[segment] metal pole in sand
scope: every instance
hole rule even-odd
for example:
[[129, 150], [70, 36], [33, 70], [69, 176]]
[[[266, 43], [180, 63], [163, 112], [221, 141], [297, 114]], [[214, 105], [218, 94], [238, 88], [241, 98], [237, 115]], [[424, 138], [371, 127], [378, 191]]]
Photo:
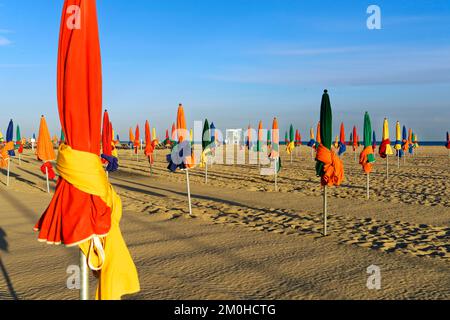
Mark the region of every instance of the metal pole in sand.
[[48, 168], [46, 166], [46, 181], [47, 189], [47, 193], [50, 193], [49, 182], [48, 172]]
[[386, 180], [388, 180], [389, 176], [389, 155], [386, 155]]
[[324, 226], [323, 232], [324, 236], [327, 236], [327, 187], [325, 184], [324, 188], [323, 199], [323, 228]]
[[6, 185], [9, 186], [10, 180], [10, 164], [11, 160], [10, 159], [12, 158], [8, 158], [8, 162], [7, 173], [7, 180]]
[[188, 195], [189, 211], [189, 215], [192, 216], [192, 211], [191, 196], [190, 189], [189, 174], [188, 169], [184, 170], [186, 171], [187, 190]]
[[311, 147], [311, 159], [314, 160], [313, 151], [313, 147]]
[[400, 166], [400, 154], [398, 149], [397, 154], [397, 165], [399, 169]]
[[208, 182], [208, 158], [206, 158], [205, 165], [205, 184], [209, 183]]
[[80, 273], [80, 300], [85, 301], [89, 300], [89, 271], [86, 258], [84, 254], [80, 249], [79, 252]]
[[278, 169], [277, 171], [278, 167], [277, 169], [278, 162], [278, 158], [275, 159], [275, 164], [274, 168], [275, 172], [275, 192], [279, 191], [278, 190], [277, 181], [277, 177]]
[[368, 173], [365, 175], [367, 176], [366, 191], [367, 194], [366, 197], [368, 201], [370, 197], [370, 174]]

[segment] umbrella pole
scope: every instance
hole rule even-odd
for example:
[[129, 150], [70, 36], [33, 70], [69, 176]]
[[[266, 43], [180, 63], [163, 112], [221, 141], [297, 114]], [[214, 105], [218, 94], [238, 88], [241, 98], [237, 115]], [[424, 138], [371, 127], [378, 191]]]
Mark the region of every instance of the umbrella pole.
[[10, 166], [11, 158], [8, 158], [8, 162], [7, 173], [7, 180], [6, 185], [9, 186], [10, 178]]
[[290, 154], [290, 163], [292, 164], [293, 159], [292, 152]]
[[48, 169], [46, 166], [46, 179], [47, 193], [50, 193], [49, 184]]
[[18, 156], [19, 162], [19, 166], [21, 166], [21, 156], [20, 152]]
[[277, 169], [278, 162], [278, 158], [275, 159], [275, 164], [274, 169], [275, 167], [274, 171], [275, 169], [275, 192], [279, 191], [278, 190], [277, 181], [277, 177], [278, 169], [277, 171], [278, 167]]
[[324, 236], [327, 236], [327, 187], [325, 184], [324, 188], [323, 199], [323, 228], [324, 226], [323, 232]]
[[85, 301], [89, 300], [89, 275], [87, 263], [86, 258], [84, 254], [81, 250], [79, 250], [80, 274], [80, 300]]
[[208, 182], [208, 159], [206, 159], [205, 164], [205, 184], [209, 183]]
[[314, 160], [313, 151], [313, 147], [311, 147], [311, 159]]
[[356, 164], [356, 150], [354, 150], [354, 161]]
[[366, 194], [366, 199], [369, 200], [370, 196], [370, 174], [368, 173], [366, 175], [367, 177], [366, 190], [367, 196]]
[[188, 169], [186, 169], [186, 173], [187, 189], [188, 196], [189, 210], [189, 215], [192, 216], [192, 209], [191, 198], [190, 187], [189, 176]]
[[389, 155], [386, 155], [386, 180], [388, 180], [389, 176]]

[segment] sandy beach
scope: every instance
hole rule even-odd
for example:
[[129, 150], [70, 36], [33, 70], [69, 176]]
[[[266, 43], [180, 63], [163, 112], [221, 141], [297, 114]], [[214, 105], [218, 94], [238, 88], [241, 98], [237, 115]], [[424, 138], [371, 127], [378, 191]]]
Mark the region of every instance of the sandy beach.
[[[386, 180], [386, 161], [378, 157], [370, 177], [371, 199], [366, 201], [365, 177], [351, 150], [344, 155], [345, 180], [342, 186], [329, 190], [329, 236], [322, 237], [322, 190], [315, 174], [310, 148], [303, 146], [298, 148], [291, 164], [288, 154], [282, 153], [282, 169], [278, 177], [279, 192], [274, 191], [273, 176], [260, 176], [258, 165], [213, 165], [209, 167], [208, 186], [204, 181], [204, 170], [198, 167], [190, 170], [193, 212], [194, 218], [188, 215], [185, 173], [169, 173], [165, 157], [169, 150], [158, 150], [152, 175], [147, 161], [141, 153], [139, 163], [129, 150], [121, 150], [119, 154], [120, 170], [109, 175], [111, 182], [122, 199], [124, 212], [121, 228], [139, 273], [141, 292], [126, 299], [450, 299], [450, 273], [450, 177], [448, 152], [444, 147], [421, 147], [413, 157], [408, 156], [398, 169], [395, 157], [390, 157], [390, 176]], [[52, 198], [46, 192], [45, 176], [39, 171], [40, 164], [30, 150], [25, 150], [20, 166], [16, 157], [12, 162], [10, 187], [5, 186], [5, 170], [0, 175], [0, 299], [77, 299], [79, 291], [67, 289], [67, 267], [78, 264], [78, 250], [74, 248], [55, 247], [39, 243], [32, 228]], [[382, 277], [380, 290], [369, 290], [366, 286], [369, 265], [379, 265]], [[91, 276], [91, 292], [95, 290], [95, 278]], [[56, 184], [51, 181], [51, 192]]]

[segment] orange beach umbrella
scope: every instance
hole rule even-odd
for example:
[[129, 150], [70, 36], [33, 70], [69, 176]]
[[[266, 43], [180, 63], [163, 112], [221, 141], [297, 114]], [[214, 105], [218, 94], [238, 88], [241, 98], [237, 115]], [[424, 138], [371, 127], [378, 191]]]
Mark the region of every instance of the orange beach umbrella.
[[[61, 124], [66, 137], [66, 144], [61, 145], [58, 153], [57, 168], [60, 176], [53, 199], [35, 227], [39, 231], [39, 240], [52, 244], [62, 243], [68, 246], [79, 246], [82, 252], [80, 259], [93, 270], [97, 270], [98, 280], [97, 299], [120, 299], [122, 295], [133, 293], [139, 291], [139, 282], [136, 269], [122, 236], [119, 225], [122, 214], [121, 200], [109, 183], [99, 157], [100, 153], [102, 109], [102, 80], [100, 48], [95, 0], [65, 0], [62, 14], [59, 43], [57, 77], [58, 107]], [[70, 9], [76, 5], [80, 11], [79, 29], [68, 23], [74, 14]], [[88, 298], [83, 294], [82, 299]], [[82, 273], [84, 280], [86, 275]]]

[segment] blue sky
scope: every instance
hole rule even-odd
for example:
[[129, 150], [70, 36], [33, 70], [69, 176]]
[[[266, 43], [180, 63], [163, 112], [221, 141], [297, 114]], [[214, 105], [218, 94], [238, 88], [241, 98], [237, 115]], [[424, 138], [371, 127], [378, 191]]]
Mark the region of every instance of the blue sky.
[[[104, 91], [104, 105], [109, 111], [115, 129], [126, 139], [128, 128], [149, 119], [152, 126], [156, 126], [160, 135], [175, 120], [178, 102], [185, 104], [187, 121], [201, 120], [206, 117], [220, 128], [246, 127], [251, 122], [255, 127], [261, 118], [268, 127], [274, 115], [279, 118], [281, 131], [293, 123], [305, 137], [318, 120], [321, 95], [325, 87], [329, 90], [333, 109], [334, 129], [338, 131], [340, 122], [344, 121], [348, 133], [354, 124], [362, 127], [364, 111], [369, 111], [374, 128], [381, 137], [382, 120], [387, 115], [391, 126], [391, 139], [396, 119], [413, 129], [421, 140], [443, 140], [450, 124], [450, 0], [347, 1], [239, 0], [97, 0], [103, 63]], [[20, 125], [25, 136], [37, 131], [40, 114], [46, 114], [52, 134], [59, 133], [56, 99], [56, 60], [59, 26], [63, 0], [0, 0], [0, 129], [4, 132], [11, 117]], [[382, 30], [368, 30], [366, 8], [373, 3], [381, 7]]]

